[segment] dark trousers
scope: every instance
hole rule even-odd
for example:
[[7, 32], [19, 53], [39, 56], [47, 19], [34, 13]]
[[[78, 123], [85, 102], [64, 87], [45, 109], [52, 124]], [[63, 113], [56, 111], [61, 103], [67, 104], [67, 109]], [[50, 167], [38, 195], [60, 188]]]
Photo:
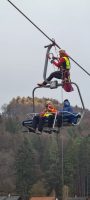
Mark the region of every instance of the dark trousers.
[[39, 119], [40, 117], [41, 116], [38, 115], [34, 116], [32, 123], [32, 126], [35, 130], [36, 129], [39, 123]]
[[[60, 127], [63, 125], [63, 122], [71, 123], [75, 121], [76, 124], [75, 118], [76, 117], [71, 114], [65, 113], [61, 113], [63, 114], [57, 115], [57, 126]], [[76, 120], [77, 120], [77, 119], [76, 118]]]
[[36, 116], [34, 116], [32, 124], [32, 126], [35, 130], [38, 126], [38, 130], [41, 131], [43, 130], [43, 127], [46, 121], [47, 121], [49, 129], [50, 128], [53, 126], [54, 116], [55, 115], [51, 115], [47, 117], [41, 117], [38, 115]]
[[63, 117], [61, 115], [57, 115], [57, 127], [61, 127], [63, 122]]
[[[51, 81], [53, 78], [62, 79], [63, 77], [63, 75], [61, 71], [56, 71], [52, 73], [51, 73], [49, 77], [48, 76], [47, 81]], [[47, 84], [44, 80], [43, 84], [46, 85]]]

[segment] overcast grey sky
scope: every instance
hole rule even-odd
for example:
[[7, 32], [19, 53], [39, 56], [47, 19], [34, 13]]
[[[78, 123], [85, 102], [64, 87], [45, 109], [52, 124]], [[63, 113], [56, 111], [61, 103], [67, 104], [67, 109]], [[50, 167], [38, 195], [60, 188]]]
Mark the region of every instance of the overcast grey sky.
[[[32, 91], [38, 82], [41, 82], [43, 79], [43, 73], [45, 56], [46, 50], [44, 47], [45, 45], [49, 44], [49, 40], [46, 38], [30, 23], [13, 7], [10, 4], [7, 0], [0, 0], [0, 81], [0, 108], [4, 103], [8, 104], [10, 100], [14, 97], [21, 96], [32, 96]], [[48, 35], [51, 39], [54, 38], [60, 47], [66, 50], [68, 54], [80, 64], [84, 68], [90, 73], [90, 0], [62, 0], [42, 0], [12, 0], [13, 3], [20, 9], [40, 28]], [[77, 83], [80, 89], [83, 100], [86, 108], [90, 109], [90, 77], [81, 70], [78, 66], [71, 62], [72, 63], [71, 74], [72, 81]], [[40, 89], [36, 95], [47, 97], [53, 97], [58, 100], [62, 101], [62, 98], [69, 98], [72, 105], [81, 105], [78, 95], [77, 90], [71, 93], [66, 93], [59, 88], [58, 90], [54, 91]], [[50, 65], [49, 65], [50, 73], [54, 68]]]

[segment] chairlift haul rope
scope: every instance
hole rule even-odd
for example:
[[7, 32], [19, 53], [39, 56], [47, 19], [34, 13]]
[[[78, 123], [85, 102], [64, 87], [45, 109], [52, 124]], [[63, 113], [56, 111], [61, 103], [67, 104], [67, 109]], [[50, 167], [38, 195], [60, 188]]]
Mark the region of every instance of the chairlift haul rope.
[[[44, 34], [46, 33], [42, 31], [35, 23], [22, 12], [18, 7], [9, 0], [6, 0], [20, 13], [32, 24], [33, 24], [33, 26], [37, 28], [42, 34], [56, 46], [60, 49], [62, 48], [54, 41], [53, 42], [53, 38], [52, 40], [48, 35]], [[69, 58], [80, 68], [88, 75], [90, 76], [90, 73], [87, 71], [78, 63], [70, 56], [68, 55]]]

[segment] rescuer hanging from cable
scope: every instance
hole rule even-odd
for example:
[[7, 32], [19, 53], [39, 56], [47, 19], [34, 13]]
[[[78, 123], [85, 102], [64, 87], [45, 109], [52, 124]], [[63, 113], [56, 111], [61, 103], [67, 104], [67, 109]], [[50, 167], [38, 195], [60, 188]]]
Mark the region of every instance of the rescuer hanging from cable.
[[[49, 82], [54, 78], [60, 79], [62, 80], [63, 88], [68, 92], [74, 91], [73, 90], [73, 88], [71, 84], [69, 83], [71, 83], [70, 76], [70, 60], [68, 56], [65, 51], [66, 50], [61, 50], [63, 49], [59, 50], [59, 58], [55, 58], [53, 55], [52, 60], [48, 55], [48, 59], [49, 58], [51, 63], [55, 65], [59, 70], [51, 73], [47, 79], [41, 83], [38, 83], [38, 86], [43, 87], [41, 86], [45, 86], [48, 82], [49, 80]], [[57, 61], [54, 60], [57, 59]]]

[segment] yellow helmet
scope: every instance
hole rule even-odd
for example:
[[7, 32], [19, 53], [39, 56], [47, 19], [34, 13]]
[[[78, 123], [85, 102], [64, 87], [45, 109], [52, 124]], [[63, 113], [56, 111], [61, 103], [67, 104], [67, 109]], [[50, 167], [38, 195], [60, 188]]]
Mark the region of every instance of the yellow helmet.
[[51, 104], [52, 103], [49, 99], [47, 102], [46, 100], [46, 104]]
[[52, 101], [48, 100], [48, 102], [47, 100], [45, 104], [46, 104], [47, 107], [50, 103], [50, 105], [53, 105]]

